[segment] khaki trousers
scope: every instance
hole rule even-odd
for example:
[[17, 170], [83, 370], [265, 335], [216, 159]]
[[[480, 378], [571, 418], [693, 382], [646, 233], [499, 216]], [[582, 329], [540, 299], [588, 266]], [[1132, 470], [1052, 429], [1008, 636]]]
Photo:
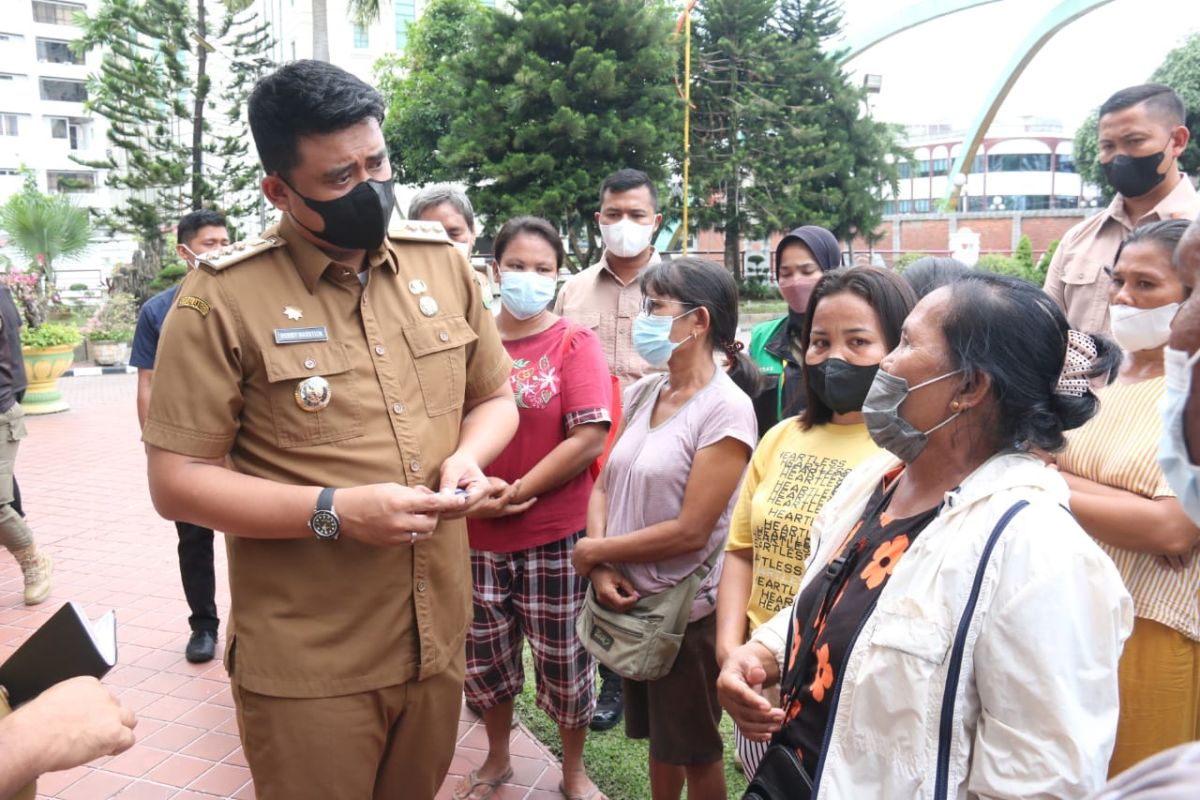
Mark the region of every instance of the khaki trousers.
[[280, 698], [251, 693], [235, 685], [233, 689], [242, 744], [252, 775], [258, 800], [433, 800], [446, 775], [455, 750], [463, 687], [464, 658], [462, 654], [444, 671], [427, 679], [348, 696], [306, 699]]

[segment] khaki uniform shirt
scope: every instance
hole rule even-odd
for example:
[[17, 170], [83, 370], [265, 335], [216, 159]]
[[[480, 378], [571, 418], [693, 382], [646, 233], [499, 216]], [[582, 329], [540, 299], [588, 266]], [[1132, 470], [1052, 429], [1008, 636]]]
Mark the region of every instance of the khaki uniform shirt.
[[[449, 245], [442, 229], [415, 222], [368, 256], [368, 283], [300, 237], [287, 218], [245, 253], [211, 256], [185, 279], [163, 329], [144, 441], [161, 449], [199, 458], [227, 458], [236, 471], [282, 483], [342, 487], [384, 482], [436, 486], [441, 463], [457, 446], [464, 402], [484, 397], [506, 384], [511, 364], [470, 269]], [[368, 691], [436, 674], [462, 653], [472, 605], [465, 521], [442, 521], [432, 539], [410, 546], [376, 547], [349, 540], [227, 538], [232, 605], [226, 659], [233, 683], [251, 692], [280, 697], [322, 697]], [[314, 412], [302, 410], [296, 399], [298, 383], [314, 375], [326, 378], [332, 391], [327, 408]]]
[[1109, 334], [1110, 324], [1108, 311], [1110, 279], [1104, 270], [1113, 265], [1118, 247], [1133, 229], [1145, 223], [1174, 218], [1195, 219], [1200, 213], [1200, 199], [1187, 176], [1183, 176], [1175, 188], [1151, 211], [1136, 221], [1129, 218], [1122, 196], [1118, 194], [1104, 211], [1077, 224], [1064, 235], [1050, 265], [1044, 287], [1046, 291], [1064, 311], [1072, 328], [1083, 332]]
[[[569, 279], [562, 287], [555, 302], [554, 313], [594, 330], [601, 342], [611, 373], [619, 379], [623, 390], [645, 375], [662, 371], [651, 366], [635, 352], [632, 342], [632, 321], [641, 312], [642, 296], [640, 285], [636, 279], [627, 284], [623, 284], [607, 263], [607, 251], [597, 263]], [[655, 250], [646, 266], [657, 263], [662, 259]]]

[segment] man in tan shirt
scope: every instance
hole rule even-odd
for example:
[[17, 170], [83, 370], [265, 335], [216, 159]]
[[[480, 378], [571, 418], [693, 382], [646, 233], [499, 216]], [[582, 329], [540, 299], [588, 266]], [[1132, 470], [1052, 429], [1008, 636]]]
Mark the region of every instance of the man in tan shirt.
[[653, 183], [643, 171], [624, 168], [609, 176], [602, 185], [600, 196], [600, 211], [596, 214], [605, 248], [598, 262], [571, 278], [561, 287], [553, 312], [593, 329], [602, 343], [611, 373], [621, 380], [622, 390], [645, 375], [658, 371], [645, 362], [635, 351], [632, 344], [632, 323], [641, 310], [642, 296], [638, 278], [643, 268], [661, 260], [652, 243], [653, 237], [662, 221], [662, 215], [657, 212], [657, 193]]
[[1110, 327], [1108, 310], [1109, 274], [1118, 246], [1140, 224], [1173, 218], [1195, 219], [1200, 212], [1200, 199], [1189, 178], [1179, 170], [1178, 159], [1190, 141], [1181, 99], [1166, 85], [1150, 84], [1122, 89], [1102, 104], [1099, 116], [1099, 160], [1107, 180], [1118, 193], [1104, 211], [1077, 224], [1063, 237], [1050, 265], [1044, 289], [1064, 310], [1073, 329], [1108, 335]]
[[205, 255], [185, 280], [164, 326], [145, 432], [152, 499], [164, 518], [192, 520], [226, 533], [232, 605], [225, 656], [237, 707], [242, 742], [260, 800], [307, 798], [434, 798], [453, 756], [464, 673], [464, 637], [472, 603], [464, 514], [485, 495], [482, 469], [516, 432], [517, 414], [507, 380], [511, 364], [468, 266], [436, 223], [410, 223], [387, 235], [393, 203], [390, 165], [380, 127], [384, 106], [375, 90], [326, 62], [297, 61], [260, 81], [249, 100], [249, 120], [264, 170], [263, 193], [283, 214], [280, 224], [256, 239]]

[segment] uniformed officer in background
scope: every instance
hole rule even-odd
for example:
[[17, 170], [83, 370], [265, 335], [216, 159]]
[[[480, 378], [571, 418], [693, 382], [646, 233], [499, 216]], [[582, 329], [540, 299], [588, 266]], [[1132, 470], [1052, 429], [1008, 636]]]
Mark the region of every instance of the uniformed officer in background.
[[385, 107], [375, 90], [335, 65], [299, 60], [260, 80], [249, 100], [250, 125], [265, 173], [262, 192], [283, 213], [280, 223], [257, 238], [207, 255], [185, 281], [165, 325], [146, 427], [151, 494], [160, 515], [189, 520], [226, 532], [232, 598], [226, 653], [244, 749], [259, 798], [433, 798], [448, 769], [455, 745], [464, 669], [464, 635], [472, 605], [464, 514], [483, 497], [485, 467], [515, 433], [518, 417], [507, 379], [511, 364], [468, 265], [436, 223], [406, 222], [398, 234], [386, 235], [393, 205], [392, 172], [380, 127]]

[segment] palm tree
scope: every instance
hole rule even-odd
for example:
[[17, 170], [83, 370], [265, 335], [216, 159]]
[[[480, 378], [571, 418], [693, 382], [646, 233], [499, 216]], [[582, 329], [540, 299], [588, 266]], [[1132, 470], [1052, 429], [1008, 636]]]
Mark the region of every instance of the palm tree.
[[45, 194], [39, 191], [33, 172], [26, 170], [23, 189], [10, 198], [0, 209], [0, 228], [7, 232], [12, 246], [44, 275], [47, 288], [52, 289], [55, 284], [54, 264], [58, 261], [78, 258], [91, 247], [92, 227], [87, 211], [76, 207], [65, 194]]

